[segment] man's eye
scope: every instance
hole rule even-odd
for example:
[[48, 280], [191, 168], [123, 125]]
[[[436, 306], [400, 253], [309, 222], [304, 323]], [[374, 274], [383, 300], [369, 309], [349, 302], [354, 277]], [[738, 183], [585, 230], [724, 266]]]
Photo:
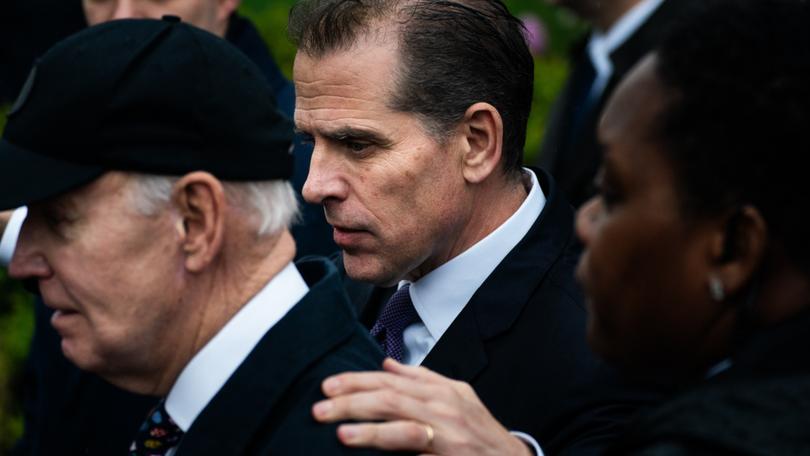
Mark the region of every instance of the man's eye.
[[351, 141], [345, 141], [344, 144], [349, 150], [355, 153], [360, 153], [365, 151], [370, 145], [366, 143], [357, 142]]
[[57, 226], [65, 221], [65, 217], [57, 212], [53, 211], [44, 211], [42, 215], [44, 220], [47, 225], [52, 226]]

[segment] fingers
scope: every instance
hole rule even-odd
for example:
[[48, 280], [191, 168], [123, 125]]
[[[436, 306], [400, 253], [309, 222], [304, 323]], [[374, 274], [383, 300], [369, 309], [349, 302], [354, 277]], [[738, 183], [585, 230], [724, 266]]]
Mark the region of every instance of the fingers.
[[451, 379], [424, 367], [418, 366], [410, 366], [402, 364], [391, 358], [387, 358], [383, 364], [383, 368], [388, 372], [416, 381], [421, 385], [429, 384], [439, 387], [451, 388], [456, 392], [466, 398], [477, 397], [474, 391], [468, 383]]
[[345, 424], [338, 427], [338, 437], [344, 445], [354, 447], [373, 447], [384, 450], [395, 451], [430, 452], [438, 442], [430, 441], [425, 425], [411, 421], [394, 421], [385, 423], [365, 424]]
[[339, 396], [316, 403], [313, 407], [312, 412], [316, 420], [323, 422], [332, 422], [348, 420], [385, 420], [408, 419], [420, 420], [426, 412], [423, 402], [388, 389], [368, 392], [362, 392]]
[[322, 389], [325, 395], [330, 398], [343, 395], [387, 389], [412, 397], [425, 400], [435, 396], [435, 387], [431, 383], [388, 372], [349, 372], [330, 377], [324, 380], [322, 384]]
[[383, 365], [383, 369], [388, 372], [402, 376], [413, 380], [417, 380], [421, 382], [439, 383], [454, 382], [452, 380], [428, 369], [420, 366], [411, 366], [400, 363], [391, 358], [385, 358]]

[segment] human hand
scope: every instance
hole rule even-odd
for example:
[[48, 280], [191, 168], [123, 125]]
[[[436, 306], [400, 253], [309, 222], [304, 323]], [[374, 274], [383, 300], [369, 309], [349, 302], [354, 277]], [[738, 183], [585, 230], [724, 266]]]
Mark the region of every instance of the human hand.
[[340, 374], [323, 380], [322, 388], [328, 399], [314, 405], [313, 414], [316, 420], [328, 423], [345, 420], [385, 420], [377, 423], [341, 424], [338, 429], [338, 436], [343, 444], [353, 447], [371, 447], [384, 450], [412, 451], [433, 455], [478, 456], [530, 456], [532, 453], [525, 444], [508, 432], [487, 410], [469, 384], [449, 379], [425, 368], [402, 365], [391, 359], [386, 359], [383, 365], [385, 372], [361, 372]]

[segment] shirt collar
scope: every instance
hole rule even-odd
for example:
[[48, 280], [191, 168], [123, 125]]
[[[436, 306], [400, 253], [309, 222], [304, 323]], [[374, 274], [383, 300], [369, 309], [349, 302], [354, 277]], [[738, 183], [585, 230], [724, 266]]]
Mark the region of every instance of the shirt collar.
[[665, 0], [642, 0], [627, 12], [607, 31], [595, 31], [589, 41], [587, 51], [597, 73], [597, 83], [594, 88], [594, 92], [601, 92], [613, 72], [613, 66], [609, 56], [632, 36], [648, 19]]
[[531, 181], [531, 187], [527, 197], [515, 213], [493, 232], [459, 255], [422, 277], [411, 285], [410, 294], [415, 308], [425, 326], [435, 340], [439, 339], [490, 274], [506, 256], [529, 231], [541, 213], [546, 202], [546, 198], [533, 171], [524, 169]]
[[308, 291], [308, 286], [293, 263], [289, 263], [282, 271], [270, 280], [263, 289], [232, 317], [220, 331], [197, 353], [183, 370], [167, 396], [166, 407], [168, 413], [182, 431], [187, 432], [197, 417], [247, 357], [262, 338]]

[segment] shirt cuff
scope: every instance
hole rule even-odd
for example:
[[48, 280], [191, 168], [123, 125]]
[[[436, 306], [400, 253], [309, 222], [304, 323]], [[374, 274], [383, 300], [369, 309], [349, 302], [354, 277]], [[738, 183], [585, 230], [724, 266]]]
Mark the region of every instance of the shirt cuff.
[[0, 265], [5, 266], [9, 265], [14, 252], [19, 235], [24, 221], [27, 215], [27, 207], [23, 206], [15, 210], [14, 211], [0, 239]]
[[545, 456], [537, 441], [531, 436], [525, 433], [516, 431], [510, 431], [510, 435], [511, 434], [519, 439], [534, 451], [535, 456]]

